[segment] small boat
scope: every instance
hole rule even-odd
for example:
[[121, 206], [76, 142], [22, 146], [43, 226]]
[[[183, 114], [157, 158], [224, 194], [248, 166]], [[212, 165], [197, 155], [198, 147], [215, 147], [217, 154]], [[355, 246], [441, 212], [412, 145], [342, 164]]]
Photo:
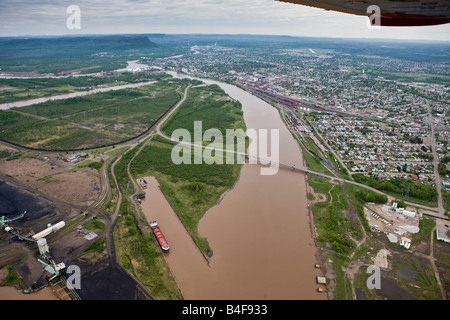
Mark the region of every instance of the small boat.
[[170, 248], [157, 223], [154, 219], [150, 222], [150, 226], [156, 239], [160, 246], [163, 252], [169, 252]]

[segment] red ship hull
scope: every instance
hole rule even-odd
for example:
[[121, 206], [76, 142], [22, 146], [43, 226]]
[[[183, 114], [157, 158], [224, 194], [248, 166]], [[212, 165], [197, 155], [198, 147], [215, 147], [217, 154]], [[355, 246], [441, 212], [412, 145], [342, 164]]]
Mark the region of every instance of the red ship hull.
[[154, 220], [150, 222], [150, 226], [157, 241], [161, 248], [163, 252], [169, 252], [170, 248], [170, 247], [167, 242], [167, 241], [161, 231], [156, 221], [155, 222]]

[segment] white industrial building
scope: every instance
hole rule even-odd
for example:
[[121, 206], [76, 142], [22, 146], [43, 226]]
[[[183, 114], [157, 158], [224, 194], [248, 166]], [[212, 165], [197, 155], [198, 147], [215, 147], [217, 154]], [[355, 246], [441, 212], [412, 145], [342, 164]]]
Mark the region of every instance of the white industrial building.
[[450, 230], [443, 228], [438, 228], [440, 227], [436, 228], [436, 234], [437, 240], [443, 241], [447, 243], [450, 243]]
[[389, 206], [383, 205], [383, 209], [387, 211], [393, 211], [406, 217], [411, 218], [416, 218], [416, 213], [412, 211], [405, 210], [404, 208], [397, 208], [398, 204], [397, 202], [393, 202], [392, 206]]

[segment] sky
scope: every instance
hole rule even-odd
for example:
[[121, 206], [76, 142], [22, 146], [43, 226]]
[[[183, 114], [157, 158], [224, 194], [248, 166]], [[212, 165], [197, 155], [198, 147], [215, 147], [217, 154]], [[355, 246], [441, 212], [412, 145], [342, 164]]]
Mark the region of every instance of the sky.
[[[271, 0], [102, 0], [60, 0], [46, 1], [0, 0], [0, 36], [99, 34], [155, 33], [183, 34], [192, 33], [227, 34], [257, 34], [347, 38], [378, 38], [393, 39], [438, 40], [450, 41], [450, 24], [437, 26], [415, 27], [383, 27], [375, 30], [368, 27], [368, 18]], [[71, 4], [80, 7], [80, 29], [68, 29], [67, 22], [71, 14], [66, 11]]]

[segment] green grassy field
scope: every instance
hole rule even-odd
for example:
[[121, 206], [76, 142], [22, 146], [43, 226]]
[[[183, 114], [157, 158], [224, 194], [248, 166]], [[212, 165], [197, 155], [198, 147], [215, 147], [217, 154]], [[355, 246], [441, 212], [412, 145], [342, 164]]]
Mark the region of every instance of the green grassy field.
[[155, 242], [154, 237], [149, 231], [146, 222], [138, 220], [133, 212], [134, 208], [129, 201], [123, 201], [120, 210], [120, 216], [117, 221], [116, 227], [114, 230], [114, 237], [117, 260], [134, 278], [142, 284], [154, 299], [163, 300], [181, 300], [182, 296], [173, 278], [156, 241]]
[[[202, 121], [202, 133], [211, 128], [218, 129], [223, 135], [225, 141], [226, 129], [234, 129], [232, 130], [240, 129], [245, 130], [245, 123], [243, 119], [243, 114], [240, 103], [231, 99], [225, 94], [221, 88], [216, 85], [204, 86], [206, 87], [191, 88], [188, 96], [186, 100], [176, 113], [166, 122], [161, 130], [169, 136], [177, 129], [187, 129], [193, 138], [194, 128], [194, 121]], [[204, 144], [210, 144], [205, 141]]]
[[16, 101], [32, 99], [44, 97], [64, 94], [81, 91], [85, 91], [96, 88], [100, 86], [114, 86], [132, 83], [155, 80], [161, 78], [168, 78], [168, 75], [156, 74], [148, 74], [140, 73], [134, 74], [125, 72], [114, 76], [102, 77], [93, 76], [58, 78], [34, 78], [12, 79], [0, 79], [0, 104], [9, 103]]
[[[151, 142], [138, 153], [140, 144], [132, 150], [123, 154], [122, 158], [116, 165], [114, 170], [120, 189], [124, 196], [120, 209], [120, 217], [114, 232], [116, 251], [119, 263], [142, 284], [148, 289], [152, 296], [161, 299], [181, 299], [182, 297], [166, 265], [155, 240], [148, 231], [148, 224], [143, 217], [138, 218], [129, 199], [137, 191], [130, 187], [130, 179], [127, 169], [129, 163], [133, 179], [143, 176], [152, 175], [156, 177], [164, 194], [201, 250], [208, 254], [212, 254], [206, 239], [200, 237], [197, 232], [197, 223], [208, 209], [217, 203], [219, 197], [235, 183], [238, 177], [241, 165], [197, 164], [190, 165], [186, 164], [176, 165], [171, 161], [171, 153], [175, 143], [169, 141], [157, 136], [152, 138]], [[204, 126], [205, 130], [212, 127], [233, 128], [239, 123], [241, 128], [244, 123], [242, 118], [211, 117], [212, 110], [216, 105], [210, 100], [200, 98], [205, 90], [190, 89], [187, 101], [191, 102], [186, 106], [182, 105], [172, 118], [187, 125], [194, 120], [200, 120], [209, 119], [208, 126]], [[225, 102], [222, 104], [232, 116], [240, 111], [240, 105]], [[195, 108], [198, 112], [188, 115], [191, 108]], [[176, 128], [176, 122], [172, 122], [172, 128]], [[223, 92], [217, 96], [225, 96]]]
[[51, 101], [40, 104], [0, 111], [0, 138], [28, 147], [55, 150], [90, 148], [113, 144], [136, 136], [148, 129], [153, 123], [179, 99], [176, 89], [182, 84], [177, 80], [163, 81], [133, 89], [124, 89], [68, 99]]

